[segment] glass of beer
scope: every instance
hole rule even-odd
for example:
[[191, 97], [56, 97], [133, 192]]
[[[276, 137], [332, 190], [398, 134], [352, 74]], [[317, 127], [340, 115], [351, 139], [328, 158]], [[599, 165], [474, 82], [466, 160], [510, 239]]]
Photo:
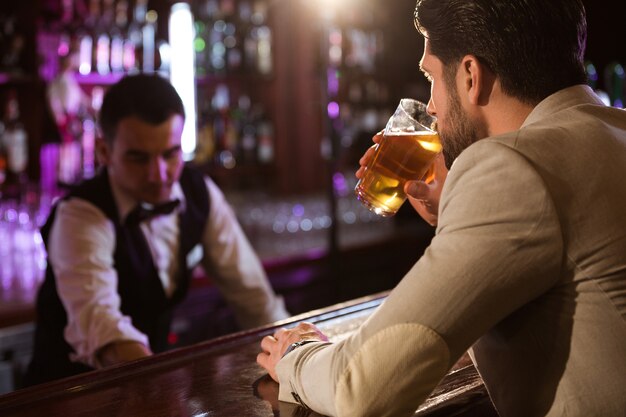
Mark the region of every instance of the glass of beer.
[[441, 150], [441, 146], [435, 125], [436, 118], [428, 114], [425, 104], [413, 99], [403, 98], [386, 125], [382, 139], [375, 147], [374, 157], [369, 161], [364, 174], [355, 187], [357, 198], [368, 208], [379, 215], [387, 217], [395, 215], [407, 197], [404, 191], [404, 185], [408, 180], [421, 180], [427, 172], [435, 157]]

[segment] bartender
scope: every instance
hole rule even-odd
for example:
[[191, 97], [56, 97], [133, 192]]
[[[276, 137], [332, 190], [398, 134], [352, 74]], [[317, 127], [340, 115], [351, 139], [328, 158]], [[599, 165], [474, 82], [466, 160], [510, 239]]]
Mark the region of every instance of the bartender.
[[145, 357], [167, 348], [173, 308], [183, 300], [189, 288], [192, 270], [200, 263], [211, 274], [217, 287], [233, 308], [241, 327], [253, 327], [288, 317], [282, 298], [274, 293], [258, 258], [247, 240], [223, 194], [209, 178], [183, 165], [181, 141], [185, 113], [181, 99], [169, 82], [159, 76], [142, 74], [125, 77], [110, 88], [103, 100], [99, 120], [103, 138], [97, 141], [97, 154], [103, 169], [93, 178], [81, 184], [54, 206], [42, 232], [48, 253], [47, 275], [37, 297], [37, 316], [33, 357], [25, 377], [25, 384], [30, 385]]

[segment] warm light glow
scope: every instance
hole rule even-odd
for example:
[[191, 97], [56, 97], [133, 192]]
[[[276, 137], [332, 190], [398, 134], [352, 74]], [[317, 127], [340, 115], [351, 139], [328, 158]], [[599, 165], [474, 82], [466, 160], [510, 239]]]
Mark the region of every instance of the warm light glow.
[[171, 56], [170, 67], [170, 81], [180, 95], [184, 105], [186, 117], [182, 138], [182, 148], [185, 160], [191, 160], [196, 147], [196, 106], [195, 75], [194, 70], [195, 66], [194, 41], [194, 26], [193, 17], [188, 3], [177, 3], [172, 6], [169, 21], [169, 40]]
[[360, 0], [319, 0], [315, 1], [306, 1], [305, 3], [309, 6], [321, 17], [326, 20], [332, 20], [336, 16], [355, 7], [364, 7], [360, 4]]

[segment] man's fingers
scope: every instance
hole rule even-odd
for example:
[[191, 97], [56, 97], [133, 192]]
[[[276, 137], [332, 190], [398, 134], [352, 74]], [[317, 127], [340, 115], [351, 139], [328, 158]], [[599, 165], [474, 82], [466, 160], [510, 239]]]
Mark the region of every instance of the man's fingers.
[[261, 341], [261, 348], [262, 348], [264, 352], [270, 352], [271, 348], [278, 342], [274, 336], [269, 335], [264, 337]]
[[375, 149], [377, 145], [375, 144], [368, 148], [362, 157], [360, 158], [359, 163], [362, 167], [368, 164], [369, 162], [374, 156]]
[[427, 199], [430, 197], [431, 191], [428, 185], [421, 181], [408, 181], [405, 186], [405, 190], [406, 194], [416, 199], [421, 200]]
[[259, 352], [256, 358], [256, 362], [262, 367], [267, 370], [270, 358], [269, 354], [265, 352]]

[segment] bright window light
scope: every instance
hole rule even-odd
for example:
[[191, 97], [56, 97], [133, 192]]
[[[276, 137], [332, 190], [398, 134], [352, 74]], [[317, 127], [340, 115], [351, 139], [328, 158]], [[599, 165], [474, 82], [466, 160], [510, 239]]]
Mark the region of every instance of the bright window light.
[[172, 6], [169, 21], [169, 42], [171, 50], [170, 81], [181, 97], [184, 105], [186, 117], [182, 138], [182, 149], [185, 161], [192, 159], [196, 146], [196, 114], [194, 46], [194, 31], [193, 16], [188, 3], [177, 3]]

